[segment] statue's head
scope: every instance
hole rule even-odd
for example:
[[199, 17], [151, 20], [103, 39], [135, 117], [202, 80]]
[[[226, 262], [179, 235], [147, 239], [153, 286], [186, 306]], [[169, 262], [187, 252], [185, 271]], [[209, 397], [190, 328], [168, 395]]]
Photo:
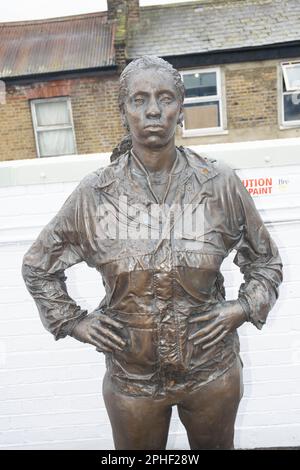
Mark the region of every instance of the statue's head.
[[144, 145], [151, 147], [158, 147], [165, 144], [168, 140], [174, 136], [177, 124], [181, 124], [183, 116], [184, 85], [180, 74], [170, 63], [156, 56], [145, 56], [131, 62], [123, 71], [120, 77], [119, 104], [123, 124], [131, 134], [133, 140], [138, 141]]

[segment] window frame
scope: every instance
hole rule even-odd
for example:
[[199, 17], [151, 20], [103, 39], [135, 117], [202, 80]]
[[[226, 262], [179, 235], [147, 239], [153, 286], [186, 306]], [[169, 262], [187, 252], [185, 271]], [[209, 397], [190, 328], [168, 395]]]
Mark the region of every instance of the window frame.
[[227, 134], [225, 116], [225, 94], [223, 88], [223, 82], [221, 74], [221, 67], [210, 67], [208, 68], [203, 68], [191, 69], [180, 71], [183, 80], [184, 75], [199, 73], [198, 74], [216, 72], [216, 78], [217, 94], [203, 97], [185, 97], [183, 105], [190, 103], [204, 103], [218, 100], [219, 104], [220, 122], [220, 126], [216, 127], [203, 128], [193, 129], [185, 129], [184, 119], [183, 124], [182, 136], [184, 137], [203, 136], [221, 134]]
[[286, 91], [289, 92], [295, 91], [300, 89], [300, 79], [299, 82], [299, 86], [295, 88], [291, 88], [293, 87], [291, 86], [287, 72], [287, 69], [290, 68], [295, 67], [293, 66], [298, 65], [300, 68], [300, 61], [293, 61], [289, 62], [283, 62], [281, 63], [281, 67], [283, 75], [283, 78], [285, 82]]
[[[64, 155], [70, 155], [77, 154], [77, 147], [75, 131], [71, 102], [71, 98], [67, 96], [58, 97], [41, 99], [34, 99], [30, 102], [33, 125], [37, 155], [38, 158], [47, 158]], [[42, 156], [40, 151], [38, 137], [38, 133], [42, 131], [47, 131], [64, 130], [67, 129], [72, 129], [73, 142], [74, 148], [74, 153], [70, 154], [60, 154], [54, 155]], [[62, 124], [46, 126], [39, 126], [37, 121], [36, 104], [43, 103], [52, 103], [55, 102], [66, 102], [70, 120], [70, 124]]]
[[279, 89], [280, 95], [279, 99], [280, 105], [280, 116], [279, 123], [280, 129], [285, 130], [283, 129], [300, 128], [300, 120], [286, 121], [284, 118], [284, 113], [285, 109], [284, 104], [284, 96], [289, 95], [296, 93], [300, 95], [300, 89], [288, 90], [284, 91], [283, 83], [284, 81], [287, 89], [288, 78], [285, 72], [284, 66], [299, 64], [300, 66], [300, 60], [295, 60], [289, 61], [280, 62], [279, 67]]

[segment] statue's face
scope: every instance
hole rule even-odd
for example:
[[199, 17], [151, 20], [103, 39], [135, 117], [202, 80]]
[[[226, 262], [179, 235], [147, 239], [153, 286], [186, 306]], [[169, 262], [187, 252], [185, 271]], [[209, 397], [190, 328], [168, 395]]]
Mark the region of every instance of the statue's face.
[[141, 145], [151, 148], [157, 148], [165, 146], [174, 136], [177, 123], [181, 117], [182, 109], [182, 105], [178, 97], [173, 78], [167, 71], [152, 68], [152, 69], [138, 71], [135, 75], [130, 77], [128, 85], [128, 92], [122, 114], [123, 121], [128, 124], [132, 138], [133, 143], [137, 142]]

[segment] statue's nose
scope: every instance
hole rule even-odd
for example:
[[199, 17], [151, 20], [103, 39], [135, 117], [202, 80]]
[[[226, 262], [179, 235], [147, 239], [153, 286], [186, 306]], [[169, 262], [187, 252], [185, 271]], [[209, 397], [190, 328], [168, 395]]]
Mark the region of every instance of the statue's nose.
[[151, 116], [151, 117], [155, 116], [159, 116], [161, 115], [161, 111], [159, 106], [156, 100], [155, 99], [151, 99], [149, 102], [146, 112], [147, 116]]

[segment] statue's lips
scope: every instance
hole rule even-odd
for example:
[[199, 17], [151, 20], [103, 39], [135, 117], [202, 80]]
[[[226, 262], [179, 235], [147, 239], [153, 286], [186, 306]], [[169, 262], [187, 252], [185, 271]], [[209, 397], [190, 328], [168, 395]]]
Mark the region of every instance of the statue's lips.
[[162, 130], [165, 128], [161, 125], [157, 124], [152, 124], [145, 126], [146, 131], [147, 130], [154, 131]]

